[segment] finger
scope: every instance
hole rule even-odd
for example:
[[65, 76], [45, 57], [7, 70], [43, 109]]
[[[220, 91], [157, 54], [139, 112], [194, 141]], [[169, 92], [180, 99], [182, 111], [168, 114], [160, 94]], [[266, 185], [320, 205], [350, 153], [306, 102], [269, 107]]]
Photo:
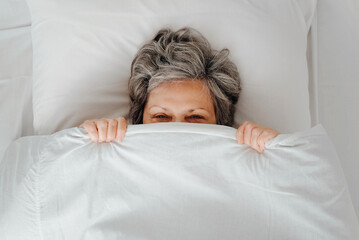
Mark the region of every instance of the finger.
[[259, 141], [261, 151], [264, 151], [265, 149], [265, 145], [269, 138], [268, 133], [263, 133], [258, 141]]
[[259, 152], [261, 152], [261, 149], [259, 144], [258, 143], [258, 137], [262, 134], [264, 130], [263, 128], [255, 127], [252, 129], [251, 140], [250, 146]]
[[265, 129], [261, 129], [263, 130], [259, 135], [257, 139], [257, 143], [259, 148], [259, 152], [262, 153], [264, 152], [265, 146], [265, 142], [263, 141], [264, 137], [263, 139], [263, 133], [265, 133]]
[[85, 130], [85, 125], [90, 123], [94, 121], [92, 120], [88, 120], [84, 121], [81, 125], [80, 123], [79, 128], [84, 128]]
[[118, 122], [116, 119], [110, 119], [108, 120], [107, 137], [106, 142], [111, 142], [116, 136], [116, 134]]
[[117, 136], [116, 136], [118, 141], [121, 142], [122, 142], [125, 136], [127, 129], [127, 122], [125, 118], [124, 117], [120, 117], [117, 119], [118, 123], [117, 132]]
[[259, 139], [258, 141], [260, 146], [262, 150], [263, 151], [264, 151], [266, 142], [275, 137], [279, 134], [279, 133], [271, 129], [267, 129], [266, 131], [265, 129], [263, 133], [260, 137], [259, 135]]
[[105, 141], [107, 137], [107, 133], [108, 123], [107, 119], [99, 119], [101, 120], [97, 120], [96, 123], [98, 131], [99, 138], [99, 142], [103, 142]]
[[246, 126], [244, 130], [244, 143], [248, 145], [251, 145], [252, 130], [255, 126], [256, 125], [250, 122], [246, 125]]
[[250, 122], [246, 121], [245, 122], [244, 121], [238, 129], [237, 129], [236, 133], [236, 137], [238, 144], [243, 144], [244, 142], [244, 132], [246, 125]]
[[94, 121], [93, 120], [89, 120], [85, 122], [82, 126], [88, 133], [91, 139], [91, 140], [95, 142], [98, 141], [98, 131]]

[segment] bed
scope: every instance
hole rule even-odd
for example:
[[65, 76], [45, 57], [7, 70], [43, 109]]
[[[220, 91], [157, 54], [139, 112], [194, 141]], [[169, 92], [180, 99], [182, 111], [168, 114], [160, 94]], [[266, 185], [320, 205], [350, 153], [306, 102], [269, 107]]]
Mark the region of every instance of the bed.
[[[4, 0], [0, 4], [0, 153], [15, 156], [19, 149], [35, 144], [40, 150], [42, 139], [56, 135], [74, 142], [85, 139], [86, 134], [76, 127], [83, 120], [98, 117], [117, 117], [127, 111], [126, 82], [115, 79], [126, 79], [129, 73], [129, 61], [138, 47], [166, 20], [176, 28], [182, 25], [175, 16], [169, 16], [178, 9], [186, 9], [187, 13], [180, 16], [188, 24], [199, 22], [194, 26], [200, 29], [217, 48], [228, 46], [240, 68], [244, 89], [236, 121], [250, 120], [273, 127], [283, 133], [282, 138], [293, 133], [292, 142], [310, 130], [314, 133], [327, 134], [334, 146], [341, 164], [337, 166], [339, 172], [343, 169], [344, 177], [337, 175], [338, 182], [348, 187], [348, 199], [340, 201], [353, 207], [353, 213], [343, 207], [347, 212], [334, 216], [346, 223], [348, 228], [340, 228], [342, 235], [328, 231], [331, 224], [314, 224], [320, 231], [302, 235], [294, 229], [288, 232], [297, 234], [290, 239], [351, 239], [358, 236], [359, 192], [357, 187], [359, 163], [355, 147], [359, 144], [359, 111], [357, 106], [359, 102], [359, 69], [359, 50], [356, 46], [359, 39], [359, 5], [355, 0], [335, 1], [276, 1], [277, 4], [246, 4], [239, 14], [251, 20], [247, 22], [237, 21], [235, 1], [228, 1], [228, 5], [233, 7], [228, 11], [211, 0], [204, 9], [201, 1], [166, 4], [160, 1], [153, 1], [151, 5], [144, 1], [133, 2], [127, 1], [110, 1], [102, 7], [94, 0], [87, 3], [65, 1], [61, 4], [55, 0], [48, 1], [34, 0]], [[76, 237], [70, 238], [71, 231], [63, 231], [64, 235], [50, 235], [55, 232], [60, 233], [59, 226], [44, 225], [42, 234], [33, 233], [33, 238], [15, 234], [18, 230], [12, 227], [16, 219], [12, 219], [7, 226], [4, 220], [20, 215], [5, 214], [5, 198], [0, 197], [3, 201], [0, 224], [0, 233], [8, 239], [97, 239], [108, 238], [118, 239], [121, 235], [101, 235], [101, 225], [106, 223], [105, 218], [87, 232], [76, 232]], [[258, 39], [240, 36], [218, 38], [212, 29], [218, 24], [231, 26], [225, 21], [229, 21], [244, 33], [250, 33], [273, 44], [273, 49], [263, 47]], [[170, 231], [158, 236], [140, 224], [142, 231], [132, 229], [124, 232], [123, 239], [142, 239], [146, 237], [154, 239], [176, 239]], [[256, 235], [257, 239], [285, 239], [285, 233], [276, 230], [275, 220], [270, 228], [263, 223], [263, 228], [272, 230], [262, 235]], [[111, 79], [102, 85], [97, 85], [96, 91], [84, 87], [84, 70], [95, 69], [100, 66], [87, 80], [87, 84], [97, 84], [98, 78]], [[217, 239], [227, 232], [236, 228], [228, 223], [217, 235], [196, 235], [205, 239]], [[264, 6], [282, 17], [288, 17], [288, 23], [282, 23], [281, 18], [274, 18], [260, 10]], [[284, 38], [280, 29], [270, 29], [277, 24], [284, 28], [291, 36]], [[301, 14], [305, 17], [294, 28], [288, 25]], [[295, 58], [298, 54], [292, 44], [300, 45], [306, 43], [304, 50], [300, 48], [301, 58]], [[161, 9], [158, 20], [151, 20], [154, 8]], [[227, 27], [221, 29], [221, 36], [227, 36], [234, 29]], [[106, 15], [112, 15], [112, 25], [100, 20]], [[189, 13], [193, 10], [208, 21], [203, 22]], [[257, 17], [268, 20], [267, 25], [261, 25], [256, 22]], [[226, 139], [230, 137], [216, 135], [218, 129], [205, 129], [214, 135]], [[195, 135], [193, 128], [186, 127], [176, 127]], [[272, 71], [270, 75], [264, 76], [256, 68]], [[258, 34], [246, 28], [248, 24], [258, 28]], [[31, 232], [34, 222], [22, 222]], [[259, 54], [268, 51], [259, 59], [251, 57], [253, 52]], [[111, 75], [107, 73], [117, 67], [124, 70]], [[191, 235], [180, 235], [181, 239], [205, 232], [199, 230]], [[90, 98], [91, 94], [102, 96], [101, 101]], [[156, 129], [137, 129], [132, 131], [163, 131]], [[219, 20], [213, 20], [213, 15], [229, 17]], [[248, 240], [256, 230], [245, 232]], [[137, 20], [137, 29], [127, 23]], [[298, 83], [297, 79], [306, 77], [309, 81]], [[105, 207], [117, 209], [111, 201]], [[288, 55], [276, 55], [276, 50], [283, 53], [285, 49]], [[312, 229], [302, 221], [302, 229]], [[116, 12], [121, 3], [123, 15]], [[120, 48], [118, 42], [125, 44], [127, 49]], [[251, 47], [254, 41], [259, 41], [257, 47]], [[156, 218], [159, 225], [167, 222]], [[285, 65], [287, 70], [279, 69], [280, 64]], [[285, 81], [280, 81], [278, 76], [287, 77]], [[300, 35], [299, 29], [303, 29], [306, 35]], [[252, 96], [256, 94], [263, 99], [258, 100]], [[190, 226], [186, 225], [188, 233], [192, 233]], [[1, 194], [12, 191], [1, 189]], [[21, 201], [15, 207], [21, 210]], [[46, 25], [47, 18], [51, 20], [51, 24]], [[303, 65], [303, 53], [307, 62]], [[124, 30], [128, 35], [119, 35]], [[289, 39], [298, 39], [288, 44]], [[70, 43], [77, 48], [68, 48]], [[307, 71], [298, 70], [298, 65]], [[87, 109], [82, 114], [78, 109]], [[148, 165], [139, 165], [145, 170]], [[82, 174], [90, 173], [96, 175], [92, 170]], [[262, 80], [267, 76], [269, 83]], [[63, 58], [55, 58], [63, 53]], [[146, 24], [152, 21], [151, 28]], [[321, 215], [312, 215], [321, 219]], [[6, 234], [3, 229], [10, 229]], [[265, 58], [274, 55], [273, 59]], [[211, 221], [206, 222], [213, 227]], [[283, 11], [287, 6], [289, 11]], [[72, 25], [74, 21], [80, 23]]]

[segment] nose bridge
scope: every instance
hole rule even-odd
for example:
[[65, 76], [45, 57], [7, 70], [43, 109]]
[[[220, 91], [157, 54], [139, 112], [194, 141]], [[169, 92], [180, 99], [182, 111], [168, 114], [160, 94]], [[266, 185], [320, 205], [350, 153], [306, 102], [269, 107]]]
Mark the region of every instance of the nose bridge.
[[170, 122], [187, 122], [187, 121], [184, 114], [177, 113], [179, 114], [174, 114], [172, 117], [172, 121]]

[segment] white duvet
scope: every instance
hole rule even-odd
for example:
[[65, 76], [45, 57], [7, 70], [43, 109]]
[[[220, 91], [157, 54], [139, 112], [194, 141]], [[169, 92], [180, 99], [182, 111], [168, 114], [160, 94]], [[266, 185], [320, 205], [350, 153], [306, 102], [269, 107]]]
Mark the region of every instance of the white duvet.
[[359, 228], [339, 161], [325, 130], [319, 125], [309, 130], [292, 134], [282, 134], [268, 142], [264, 153], [260, 154], [246, 145], [237, 145], [235, 138], [235, 129], [226, 126], [180, 123], [163, 123], [129, 126], [124, 142], [98, 143], [92, 142], [84, 129], [76, 128], [67, 129], [48, 136], [35, 136], [21, 138], [11, 144], [0, 163], [0, 240], [22, 239], [43, 240], [72, 239], [101, 240], [124, 239], [128, 240], [141, 239], [206, 239], [248, 239], [252, 240], [271, 239], [275, 240], [286, 239], [326, 239], [359, 239]]

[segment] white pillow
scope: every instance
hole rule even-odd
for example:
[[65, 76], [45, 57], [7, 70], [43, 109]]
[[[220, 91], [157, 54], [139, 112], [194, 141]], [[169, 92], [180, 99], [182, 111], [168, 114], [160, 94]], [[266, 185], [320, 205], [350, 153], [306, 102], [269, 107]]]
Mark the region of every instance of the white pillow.
[[218, 1], [213, 0], [181, 1], [166, 1], [96, 0], [28, 0], [32, 17], [32, 33], [34, 53], [34, 78], [33, 91], [34, 129], [36, 134], [49, 134], [62, 129], [77, 126], [87, 119], [124, 116], [129, 110], [127, 85], [130, 72], [130, 66], [136, 52], [146, 42], [151, 39], [158, 30], [164, 27], [170, 27], [174, 30], [187, 26], [197, 29], [207, 38], [214, 48], [219, 50], [226, 47], [231, 51], [231, 59], [237, 64], [242, 81], [243, 90], [237, 107], [236, 121], [239, 125], [244, 120], [249, 120], [275, 129], [282, 133], [302, 130], [310, 127], [309, 97], [308, 90], [308, 74], [306, 57], [307, 35], [315, 8], [316, 0], [302, 2], [278, 0], [269, 1], [265, 0], [255, 1], [236, 0]]

